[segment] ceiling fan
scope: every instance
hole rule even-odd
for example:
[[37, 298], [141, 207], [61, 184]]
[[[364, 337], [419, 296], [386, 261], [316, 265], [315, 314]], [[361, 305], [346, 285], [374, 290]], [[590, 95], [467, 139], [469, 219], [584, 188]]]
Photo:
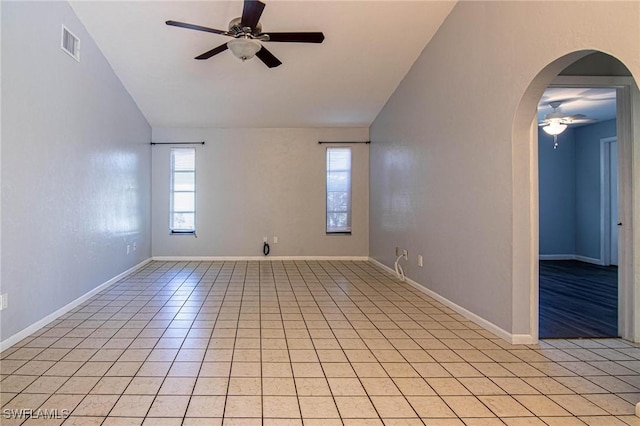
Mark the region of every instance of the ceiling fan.
[[270, 68], [276, 67], [283, 64], [258, 41], [268, 42], [322, 43], [325, 35], [321, 32], [272, 32], [266, 33], [262, 32], [262, 26], [259, 21], [265, 6], [263, 2], [256, 0], [245, 0], [243, 9], [242, 16], [234, 19], [230, 22], [227, 31], [186, 23], [171, 20], [165, 21], [167, 25], [228, 36], [233, 39], [194, 58], [200, 60], [208, 59], [228, 49], [237, 57], [243, 61], [256, 56], [266, 65]]
[[558, 109], [562, 103], [562, 101], [551, 101], [549, 104], [553, 110], [551, 113], [545, 115], [545, 118], [538, 124], [545, 132], [554, 137], [554, 149], [558, 147], [557, 136], [566, 130], [569, 124], [579, 124], [595, 122], [596, 120], [587, 118], [584, 114], [577, 114], [569, 116], [565, 115], [558, 111]]

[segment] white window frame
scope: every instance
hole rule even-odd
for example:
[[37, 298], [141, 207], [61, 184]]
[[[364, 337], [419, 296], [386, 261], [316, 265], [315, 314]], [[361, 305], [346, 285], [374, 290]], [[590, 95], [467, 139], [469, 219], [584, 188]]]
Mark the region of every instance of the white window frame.
[[[346, 147], [343, 146], [339, 147], [327, 147], [326, 151], [325, 184], [325, 229], [327, 235], [351, 235], [352, 231], [352, 188], [353, 150], [351, 146]], [[331, 172], [342, 173], [347, 172], [349, 175], [349, 183], [347, 191], [329, 191], [329, 176]], [[330, 151], [349, 150], [349, 169], [330, 169]], [[330, 192], [347, 192], [348, 196], [347, 208], [346, 211], [329, 211], [329, 196]], [[337, 213], [347, 213], [347, 223], [346, 227], [330, 227], [329, 219], [329, 215]]]
[[[195, 146], [190, 148], [170, 148], [170, 176], [169, 225], [170, 234], [175, 235], [196, 235], [196, 174], [196, 150]], [[175, 151], [189, 151], [193, 152], [194, 162], [193, 169], [189, 170], [175, 170], [174, 155]], [[175, 211], [174, 206], [174, 193], [193, 193], [194, 201], [193, 210], [185, 211]], [[193, 191], [175, 190], [174, 180], [176, 173], [193, 173], [194, 177], [194, 186]], [[184, 229], [174, 228], [174, 213], [192, 213], [194, 216], [194, 224], [193, 229]]]

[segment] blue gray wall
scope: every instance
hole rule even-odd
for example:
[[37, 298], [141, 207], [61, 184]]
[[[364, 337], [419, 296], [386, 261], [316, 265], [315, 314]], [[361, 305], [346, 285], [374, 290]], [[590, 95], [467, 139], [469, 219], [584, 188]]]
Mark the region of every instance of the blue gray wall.
[[540, 254], [549, 255], [575, 255], [576, 194], [575, 164], [576, 146], [574, 138], [574, 129], [570, 128], [558, 136], [558, 149], [553, 148], [553, 138], [540, 130], [539, 135], [539, 182]]
[[600, 139], [616, 136], [616, 119], [589, 125], [569, 129], [560, 136], [558, 149], [553, 150], [551, 137], [539, 131], [540, 235], [540, 255], [573, 255], [600, 260]]
[[[68, 4], [64, 2], [2, 2], [2, 132], [1, 292], [8, 294], [9, 306], [0, 313], [2, 342], [105, 282], [150, 257], [150, 126]], [[60, 49], [62, 23], [81, 39], [81, 62], [77, 62]], [[127, 255], [126, 246], [136, 242], [137, 250]]]
[[576, 255], [596, 259], [600, 259], [600, 207], [600, 199], [601, 195], [600, 184], [600, 139], [616, 136], [616, 120], [611, 120], [581, 127], [575, 129], [577, 147], [576, 152]]

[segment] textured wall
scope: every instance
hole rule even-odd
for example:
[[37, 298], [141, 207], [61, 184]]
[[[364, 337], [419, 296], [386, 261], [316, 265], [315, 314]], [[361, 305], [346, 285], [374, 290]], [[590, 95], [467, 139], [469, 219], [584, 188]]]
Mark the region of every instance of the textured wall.
[[[459, 2], [387, 103], [371, 127], [371, 168], [370, 255], [388, 266], [394, 264], [394, 245], [408, 248], [412, 258], [404, 268], [409, 277], [506, 331], [516, 334], [529, 334], [534, 327], [531, 321], [531, 252], [537, 238], [531, 224], [531, 186], [529, 172], [535, 150], [530, 149], [530, 125], [534, 119], [536, 99], [525, 99], [531, 117], [524, 120], [517, 114], [530, 85], [546, 67], [568, 54], [587, 49], [608, 52], [622, 61], [636, 77], [640, 74], [640, 4], [633, 2]], [[536, 89], [540, 95], [553, 78], [550, 74]], [[416, 254], [424, 254], [424, 268], [416, 267]], [[558, 64], [557, 73], [569, 64]]]
[[[9, 308], [2, 311], [1, 336], [4, 340], [150, 256], [150, 127], [67, 3], [59, 2], [2, 2], [2, 293], [9, 294]], [[62, 23], [81, 39], [81, 63], [77, 62], [59, 48]], [[137, 242], [137, 250], [127, 256], [126, 245]]]
[[[369, 144], [353, 144], [352, 173], [352, 235], [325, 235], [325, 185], [326, 145], [319, 145], [317, 141], [368, 141], [368, 128], [312, 129], [191, 129], [153, 128], [153, 141], [206, 141], [206, 145], [196, 145], [196, 173], [197, 237], [169, 234], [169, 145], [156, 145], [153, 149], [153, 256], [262, 256], [262, 237], [268, 235], [271, 247], [271, 256], [368, 256]], [[272, 244], [272, 236], [279, 236], [279, 244]]]

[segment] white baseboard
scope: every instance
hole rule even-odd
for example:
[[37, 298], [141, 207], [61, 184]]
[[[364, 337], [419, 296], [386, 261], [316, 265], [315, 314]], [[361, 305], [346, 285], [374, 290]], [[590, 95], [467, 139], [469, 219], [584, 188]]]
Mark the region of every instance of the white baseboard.
[[577, 255], [575, 256], [575, 260], [576, 260], [587, 263], [599, 265], [603, 265], [602, 260], [593, 258]]
[[574, 254], [554, 254], [552, 255], [539, 255], [539, 260], [575, 260], [587, 263], [599, 265], [603, 265], [602, 260]]
[[369, 261], [369, 256], [153, 256], [152, 261], [283, 261], [298, 260], [303, 261], [307, 260], [314, 261]]
[[518, 334], [511, 334], [511, 344], [534, 344], [538, 343], [533, 337], [532, 335]]
[[[471, 321], [506, 341], [512, 344], [533, 344], [537, 341], [530, 335], [514, 335], [489, 321], [460, 306], [437, 293], [406, 277], [405, 282], [460, 314]], [[391, 268], [372, 258], [369, 258], [369, 261], [395, 276], [395, 271]]]
[[539, 260], [575, 260], [575, 255], [573, 254], [560, 254], [542, 255], [543, 254], [539, 255]]
[[145, 260], [101, 284], [63, 307], [48, 315], [15, 334], [0, 342], [0, 352], [10, 347], [61, 316], [83, 303], [91, 297], [115, 283], [124, 277], [148, 264], [153, 259], [149, 258]]

